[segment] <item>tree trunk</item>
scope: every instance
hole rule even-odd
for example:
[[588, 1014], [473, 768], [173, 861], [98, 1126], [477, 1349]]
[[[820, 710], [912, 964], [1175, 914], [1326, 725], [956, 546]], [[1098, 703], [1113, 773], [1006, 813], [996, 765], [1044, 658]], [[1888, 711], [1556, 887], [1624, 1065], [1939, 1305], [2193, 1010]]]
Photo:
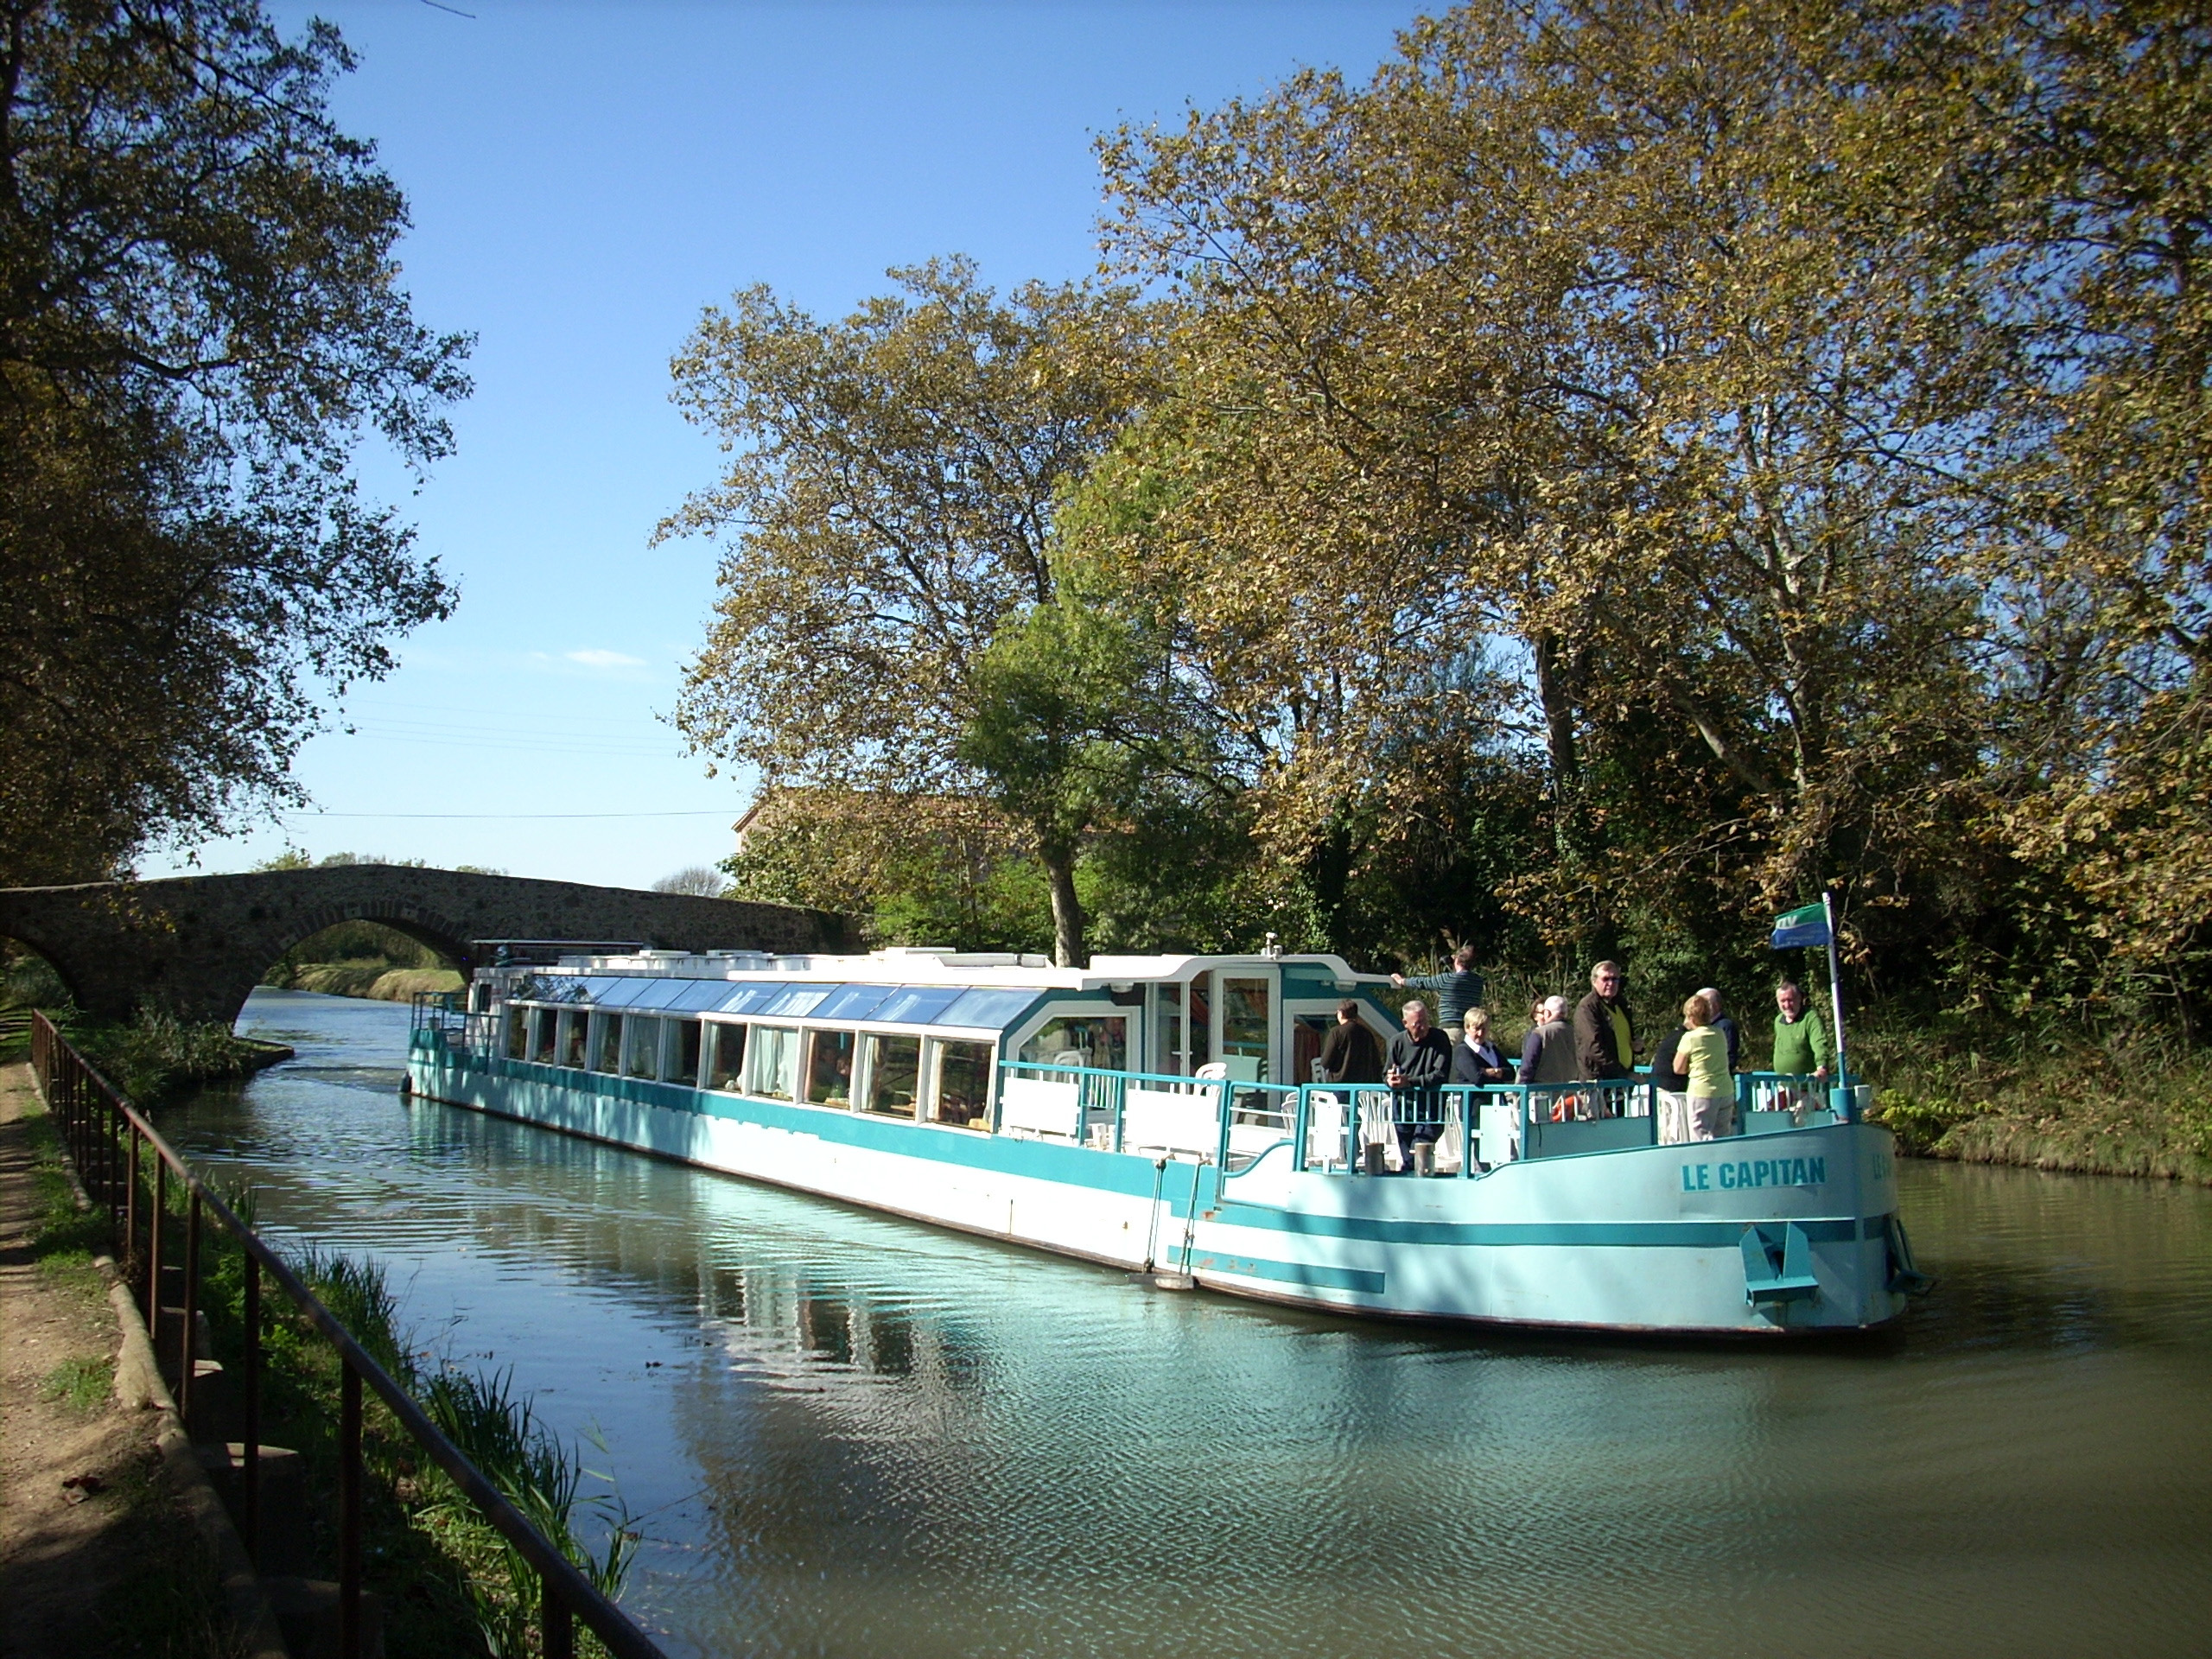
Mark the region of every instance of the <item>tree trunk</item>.
[[1074, 880], [1074, 850], [1048, 843], [1040, 847], [1039, 856], [1046, 874], [1052, 899], [1055, 938], [1055, 964], [1063, 967], [1087, 967], [1087, 954], [1084, 945], [1084, 920]]

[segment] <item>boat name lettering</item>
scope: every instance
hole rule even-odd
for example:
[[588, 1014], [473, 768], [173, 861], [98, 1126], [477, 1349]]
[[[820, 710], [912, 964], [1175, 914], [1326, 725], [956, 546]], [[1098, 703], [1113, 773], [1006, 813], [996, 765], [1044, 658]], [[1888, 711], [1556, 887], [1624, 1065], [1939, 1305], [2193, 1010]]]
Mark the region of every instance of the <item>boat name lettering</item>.
[[1688, 1192], [1712, 1190], [1715, 1185], [1723, 1190], [1754, 1189], [1772, 1186], [1813, 1186], [1825, 1184], [1825, 1156], [1814, 1156], [1689, 1164], [1681, 1166], [1682, 1191]]

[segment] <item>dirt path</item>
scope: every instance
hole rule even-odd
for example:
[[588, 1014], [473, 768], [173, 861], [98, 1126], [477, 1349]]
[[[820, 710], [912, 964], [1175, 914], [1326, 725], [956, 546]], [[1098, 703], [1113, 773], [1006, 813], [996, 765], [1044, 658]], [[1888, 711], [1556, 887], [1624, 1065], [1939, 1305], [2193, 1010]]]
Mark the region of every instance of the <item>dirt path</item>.
[[0, 1656], [16, 1659], [194, 1650], [212, 1636], [198, 1595], [178, 1596], [177, 1567], [191, 1578], [199, 1545], [166, 1487], [152, 1440], [156, 1414], [122, 1408], [111, 1386], [119, 1335], [101, 1278], [77, 1240], [57, 1232], [51, 1155], [42, 1175], [41, 1149], [52, 1144], [26, 1065], [0, 1067]]

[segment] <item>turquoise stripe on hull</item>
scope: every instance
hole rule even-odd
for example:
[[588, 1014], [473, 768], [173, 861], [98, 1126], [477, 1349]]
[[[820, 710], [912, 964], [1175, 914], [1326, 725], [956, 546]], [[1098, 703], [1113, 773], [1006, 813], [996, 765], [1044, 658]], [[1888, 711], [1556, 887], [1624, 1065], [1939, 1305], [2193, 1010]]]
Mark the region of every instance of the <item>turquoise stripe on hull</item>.
[[[1410, 1222], [1357, 1216], [1331, 1215], [1230, 1203], [1220, 1207], [1211, 1217], [1225, 1224], [1246, 1226], [1298, 1236], [1359, 1240], [1381, 1243], [1482, 1247], [1565, 1246], [1735, 1249], [1746, 1224], [1741, 1220], [1621, 1223], [1474, 1223]], [[1859, 1237], [1859, 1223], [1848, 1218], [1796, 1222], [1814, 1243], [1847, 1243]]]

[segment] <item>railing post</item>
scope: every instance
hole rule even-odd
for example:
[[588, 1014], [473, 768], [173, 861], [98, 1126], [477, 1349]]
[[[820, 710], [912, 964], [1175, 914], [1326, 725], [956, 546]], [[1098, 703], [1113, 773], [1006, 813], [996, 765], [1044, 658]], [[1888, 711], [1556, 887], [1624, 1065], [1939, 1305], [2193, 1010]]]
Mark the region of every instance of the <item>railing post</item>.
[[125, 1273], [130, 1273], [143, 1259], [139, 1253], [137, 1236], [139, 1203], [141, 1139], [135, 1126], [126, 1120], [127, 1165], [125, 1195], [125, 1210], [123, 1224], [124, 1265]]
[[111, 1233], [121, 1230], [123, 1203], [120, 1183], [123, 1159], [123, 1141], [128, 1133], [127, 1120], [119, 1097], [105, 1096], [107, 1132], [105, 1148], [105, 1176]]
[[575, 1647], [572, 1612], [565, 1602], [560, 1598], [549, 1579], [540, 1576], [542, 1659], [574, 1659]]
[[157, 1148], [154, 1158], [155, 1172], [152, 1211], [149, 1218], [146, 1289], [143, 1303], [149, 1326], [158, 1335], [161, 1289], [162, 1222], [165, 1211], [168, 1166]]
[[242, 1461], [244, 1541], [250, 1560], [259, 1568], [258, 1528], [260, 1505], [258, 1491], [260, 1414], [258, 1395], [261, 1353], [261, 1262], [250, 1247], [245, 1249], [243, 1373], [244, 1408]]
[[177, 1395], [180, 1410], [188, 1425], [191, 1422], [196, 1366], [196, 1323], [201, 1227], [201, 1205], [198, 1192], [188, 1192], [180, 1344], [180, 1371]]
[[341, 1353], [341, 1401], [340, 1446], [340, 1659], [361, 1659], [362, 1468], [361, 1464], [362, 1415], [361, 1382], [350, 1360]]

